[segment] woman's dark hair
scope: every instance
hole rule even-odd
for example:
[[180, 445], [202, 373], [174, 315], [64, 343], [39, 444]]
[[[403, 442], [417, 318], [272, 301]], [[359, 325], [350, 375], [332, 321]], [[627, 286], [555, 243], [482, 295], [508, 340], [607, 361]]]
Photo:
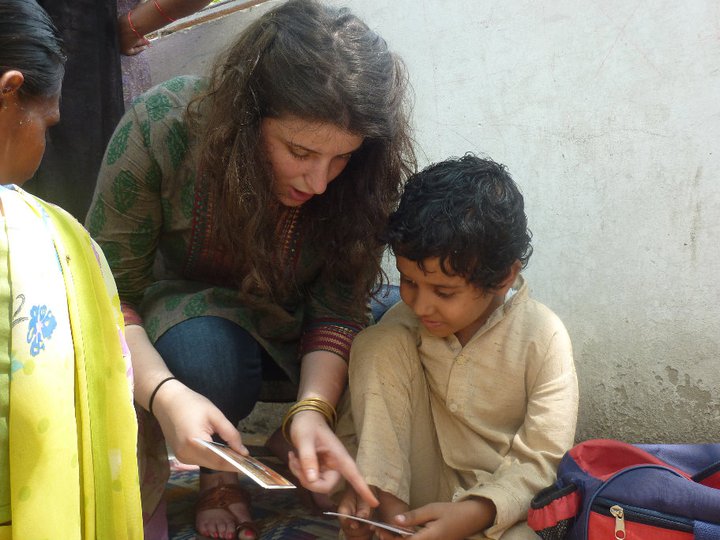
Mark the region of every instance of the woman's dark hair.
[[507, 276], [514, 262], [519, 260], [524, 269], [532, 252], [531, 233], [528, 229], [523, 196], [503, 165], [467, 154], [460, 158], [452, 158], [430, 166], [410, 178], [407, 183], [398, 209], [391, 215], [385, 236], [394, 254], [416, 262], [424, 270], [424, 260], [438, 257], [440, 266], [445, 274], [461, 276], [480, 289], [496, 289]]
[[26, 97], [42, 97], [52, 95], [59, 92], [64, 74], [64, 66], [66, 58], [61, 47], [61, 42], [56, 29], [47, 13], [33, 0], [0, 0], [0, 75], [12, 70], [17, 70], [23, 74], [24, 82], [19, 91], [20, 95]]
[[387, 43], [347, 9], [327, 6], [312, 0], [291, 0], [270, 11], [249, 26], [214, 67], [209, 92], [188, 107], [190, 123], [201, 134], [200, 171], [208, 181], [210, 198], [218, 208], [214, 231], [216, 241], [238, 254], [245, 266], [240, 275], [250, 275], [251, 287], [269, 292], [281, 290], [285, 281], [277, 269], [275, 227], [282, 210], [273, 194], [273, 181], [260, 141], [261, 119], [289, 115], [313, 122], [329, 123], [366, 138], [340, 175], [327, 188], [326, 192], [302, 205], [301, 220], [306, 242], [312, 242], [325, 264], [325, 272], [341, 283], [353, 284], [356, 295], [362, 298], [383, 275], [380, 265], [381, 246], [379, 236], [390, 212], [398, 205], [400, 183], [414, 170], [415, 162], [410, 139], [406, 100], [407, 78], [402, 61], [388, 49]]

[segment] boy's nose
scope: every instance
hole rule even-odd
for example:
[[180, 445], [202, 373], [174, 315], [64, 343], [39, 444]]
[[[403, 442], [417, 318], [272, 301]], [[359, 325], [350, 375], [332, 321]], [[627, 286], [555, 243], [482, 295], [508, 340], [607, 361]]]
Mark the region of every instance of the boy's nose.
[[416, 294], [411, 306], [415, 314], [420, 317], [426, 316], [431, 314], [433, 310], [432, 304], [427, 297], [427, 295], [420, 293]]

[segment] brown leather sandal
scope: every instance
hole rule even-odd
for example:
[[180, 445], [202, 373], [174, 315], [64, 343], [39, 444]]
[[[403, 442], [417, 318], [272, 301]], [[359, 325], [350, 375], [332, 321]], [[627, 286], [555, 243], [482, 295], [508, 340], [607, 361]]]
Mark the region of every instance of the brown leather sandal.
[[[195, 506], [195, 513], [206, 510], [213, 509], [221, 509], [226, 510], [232, 514], [229, 509], [229, 505], [240, 503], [250, 507], [250, 496], [236, 484], [224, 484], [202, 491]], [[237, 524], [235, 531], [237, 540], [251, 540], [246, 534], [240, 535], [241, 531], [251, 531], [255, 539], [259, 539], [259, 531], [257, 525], [251, 521], [244, 521]]]

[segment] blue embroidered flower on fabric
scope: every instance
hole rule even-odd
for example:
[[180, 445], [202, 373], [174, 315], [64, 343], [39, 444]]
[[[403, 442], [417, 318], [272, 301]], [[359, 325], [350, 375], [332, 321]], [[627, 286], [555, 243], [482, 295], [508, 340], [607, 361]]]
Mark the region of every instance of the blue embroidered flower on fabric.
[[57, 325], [57, 321], [51, 311], [44, 305], [40, 306], [33, 306], [30, 311], [30, 319], [27, 336], [27, 341], [30, 345], [30, 355], [37, 356], [45, 347], [44, 341], [50, 338]]

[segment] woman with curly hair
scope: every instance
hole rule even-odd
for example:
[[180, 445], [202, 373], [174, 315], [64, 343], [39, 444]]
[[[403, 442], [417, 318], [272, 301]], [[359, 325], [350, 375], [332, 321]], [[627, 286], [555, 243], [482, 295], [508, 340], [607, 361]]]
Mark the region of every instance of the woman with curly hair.
[[[401, 60], [388, 49], [386, 42], [349, 11], [306, 0], [291, 0], [270, 11], [249, 26], [215, 65], [211, 78], [178, 77], [157, 86], [138, 99], [120, 122], [106, 153], [86, 225], [107, 255], [120, 291], [135, 374], [135, 400], [149, 415], [141, 415], [141, 431], [152, 432], [153, 415], [179, 460], [219, 469], [224, 467], [192, 438], [216, 438], [247, 454], [236, 426], [262, 396], [277, 396], [282, 383], [293, 387], [298, 399], [284, 422], [299, 480], [314, 491], [327, 493], [342, 475], [373, 505], [376, 501], [333, 431], [335, 407], [346, 383], [349, 345], [368, 320], [367, 299], [382, 276], [380, 232], [399, 197], [399, 186], [414, 166], [406, 107], [406, 77]], [[238, 486], [236, 475], [202, 468], [196, 526], [204, 536], [253, 538], [257, 534], [252, 525], [246, 495]], [[144, 508], [148, 518], [158, 507], [165, 478], [151, 464], [167, 466], [166, 458], [143, 463], [144, 491]], [[144, 455], [154, 455], [143, 438]], [[163, 450], [162, 437], [154, 441]]]

